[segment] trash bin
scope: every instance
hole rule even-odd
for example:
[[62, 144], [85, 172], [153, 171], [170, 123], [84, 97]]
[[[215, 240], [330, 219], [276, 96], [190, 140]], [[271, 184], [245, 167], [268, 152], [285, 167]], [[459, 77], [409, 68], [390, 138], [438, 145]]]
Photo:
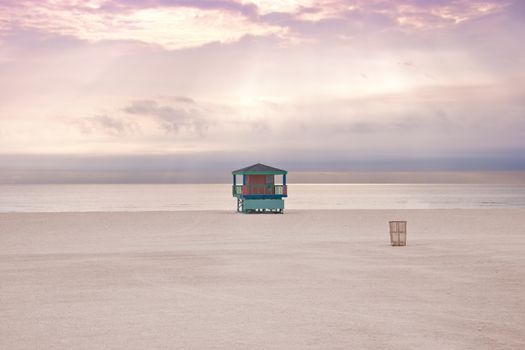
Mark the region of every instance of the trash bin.
[[406, 244], [407, 228], [407, 222], [405, 221], [391, 221], [389, 222], [390, 230], [390, 237], [391, 245], [394, 246], [405, 246]]

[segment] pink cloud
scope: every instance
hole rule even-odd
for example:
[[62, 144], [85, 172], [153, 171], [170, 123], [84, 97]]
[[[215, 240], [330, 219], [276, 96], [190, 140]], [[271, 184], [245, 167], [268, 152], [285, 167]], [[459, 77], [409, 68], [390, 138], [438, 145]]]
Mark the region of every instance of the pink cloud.
[[[461, 151], [471, 147], [485, 149], [523, 148], [523, 47], [520, 40], [525, 27], [514, 2], [512, 15], [505, 2], [449, 1], [302, 1], [224, 1], [220, 2], [158, 1], [0, 1], [0, 149], [20, 152], [105, 151], [132, 153], [139, 148], [146, 152], [164, 152], [168, 149], [198, 148], [207, 151], [221, 147], [236, 150], [251, 142], [262, 145], [269, 134], [281, 142], [280, 150], [308, 145], [322, 152], [357, 149], [389, 151], [388, 136], [406, 133], [406, 140], [415, 139], [431, 151], [447, 145], [447, 152]], [[394, 151], [398, 153], [413, 149], [410, 142]], [[73, 127], [63, 122], [73, 117]]]
[[254, 21], [249, 18], [257, 13], [255, 5], [245, 5], [231, 1], [208, 2], [204, 1], [146, 1], [142, 2], [125, 0], [115, 1], [83, 1], [63, 0], [50, 2], [41, 1], [7, 2], [0, 3], [0, 31], [5, 32], [22, 28], [31, 29], [63, 35], [73, 36], [93, 42], [107, 40], [133, 40], [162, 46], [171, 49], [199, 46], [212, 42], [228, 42], [235, 41], [246, 35], [273, 35], [283, 31], [275, 25]]
[[299, 37], [318, 36], [315, 32], [345, 35], [350, 31], [376, 29], [401, 28], [407, 30], [437, 28], [455, 25], [500, 11], [510, 4], [510, 0], [498, 1], [435, 0], [431, 1], [411, 0], [395, 1], [373, 0], [353, 0], [349, 1], [323, 0], [319, 1], [303, 0], [292, 1], [226, 0], [211, 1], [203, 0], [101, 0], [82, 1], [74, 0], [46, 1], [5, 1], [0, 1], [0, 33], [17, 28], [30, 28], [94, 41], [107, 40], [136, 40], [159, 45], [172, 49], [197, 46], [212, 42], [228, 42], [235, 41], [246, 35], [276, 35], [285, 40], [293, 40]]

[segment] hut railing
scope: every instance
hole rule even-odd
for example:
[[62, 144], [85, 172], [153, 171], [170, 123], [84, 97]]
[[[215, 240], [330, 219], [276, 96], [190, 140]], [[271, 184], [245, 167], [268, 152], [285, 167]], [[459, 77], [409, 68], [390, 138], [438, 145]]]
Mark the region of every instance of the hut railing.
[[287, 185], [261, 184], [248, 184], [246, 185], [234, 185], [232, 190], [234, 196], [241, 195], [287, 195]]
[[275, 194], [280, 195], [286, 195], [287, 193], [287, 186], [285, 185], [274, 185], [274, 190]]
[[238, 195], [242, 195], [243, 193], [243, 185], [233, 185], [232, 190], [234, 196]]

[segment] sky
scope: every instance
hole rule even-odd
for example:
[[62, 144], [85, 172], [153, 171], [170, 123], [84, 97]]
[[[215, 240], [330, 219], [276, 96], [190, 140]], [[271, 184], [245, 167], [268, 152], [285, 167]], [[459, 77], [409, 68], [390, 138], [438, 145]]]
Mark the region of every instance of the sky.
[[258, 162], [302, 172], [525, 171], [525, 0], [482, 1], [450, 0], [215, 0], [70, 0], [26, 1], [0, 0], [0, 182], [30, 181], [116, 181], [139, 177], [179, 181], [175, 173], [190, 173], [213, 181], [215, 173], [223, 173]]

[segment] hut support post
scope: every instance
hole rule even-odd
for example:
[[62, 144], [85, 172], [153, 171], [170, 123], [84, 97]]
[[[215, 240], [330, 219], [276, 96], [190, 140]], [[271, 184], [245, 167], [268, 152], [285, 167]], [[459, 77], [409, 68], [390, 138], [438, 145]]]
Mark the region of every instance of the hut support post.
[[243, 199], [239, 198], [237, 198], [237, 212], [243, 212], [244, 210]]

